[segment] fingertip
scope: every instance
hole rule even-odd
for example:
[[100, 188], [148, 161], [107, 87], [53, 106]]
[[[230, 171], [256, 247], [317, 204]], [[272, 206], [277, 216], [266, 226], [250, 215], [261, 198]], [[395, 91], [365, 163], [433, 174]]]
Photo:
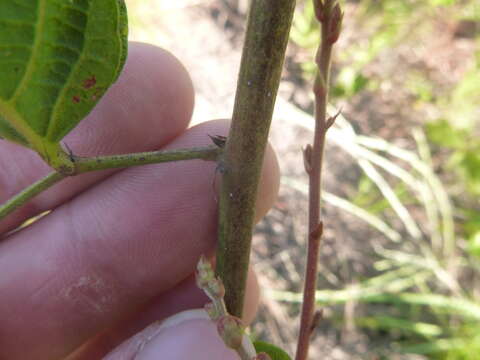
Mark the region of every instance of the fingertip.
[[[187, 360], [193, 358], [197, 360], [239, 360], [238, 355], [232, 350], [227, 348], [219, 336], [214, 322], [209, 319], [204, 310], [199, 309], [182, 312], [171, 317], [160, 324], [155, 324], [150, 326], [121, 345], [104, 359], [107, 360], [131, 359], [142, 360], [152, 360], [160, 358], [172, 360]], [[249, 339], [245, 339], [251, 345]]]
[[257, 277], [255, 272], [251, 266], [250, 266], [248, 274], [247, 281], [245, 300], [244, 304], [242, 320], [245, 325], [251, 324], [255, 317], [257, 313], [258, 308], [260, 299], [260, 290]]
[[275, 152], [270, 143], [268, 143], [265, 152], [263, 166], [259, 184], [259, 190], [257, 196], [255, 216], [255, 223], [259, 222], [268, 212], [274, 204], [277, 198], [280, 184], [280, 170], [278, 160]]

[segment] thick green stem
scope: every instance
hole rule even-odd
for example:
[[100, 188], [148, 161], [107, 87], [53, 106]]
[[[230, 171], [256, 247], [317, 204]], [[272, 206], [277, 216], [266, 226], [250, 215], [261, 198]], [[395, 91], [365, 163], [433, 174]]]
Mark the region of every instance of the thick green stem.
[[247, 29], [244, 45], [230, 132], [227, 141], [222, 165], [223, 177], [220, 199], [219, 220], [219, 239], [217, 251], [217, 273], [221, 278], [226, 288], [226, 302], [229, 313], [239, 317], [242, 313], [249, 259], [257, 189], [273, 110], [295, 5], [295, 0], [251, 0]]
[[[213, 146], [184, 149], [165, 151], [158, 151], [109, 156], [103, 156], [86, 158], [71, 156], [76, 170], [70, 176], [93, 171], [127, 167], [158, 163], [193, 159], [216, 160], [222, 151], [218, 146], [212, 145]], [[33, 184], [0, 206], [0, 221], [8, 215], [34, 197], [52, 186], [68, 175], [55, 171]]]

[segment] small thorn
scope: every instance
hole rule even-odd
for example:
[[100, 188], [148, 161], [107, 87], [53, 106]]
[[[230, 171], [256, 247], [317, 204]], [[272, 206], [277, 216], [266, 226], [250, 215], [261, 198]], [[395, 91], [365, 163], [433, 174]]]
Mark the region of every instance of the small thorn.
[[342, 108], [340, 108], [335, 115], [328, 118], [326, 123], [326, 127], [327, 129], [331, 127], [335, 122], [337, 118], [341, 113], [342, 112]]
[[75, 162], [75, 157], [72, 150], [71, 149], [65, 141], [63, 144], [67, 151], [69, 156], [69, 159], [73, 162]]
[[315, 15], [318, 21], [321, 23], [324, 21], [324, 5], [322, 0], [314, 0], [314, 5]]
[[220, 148], [224, 148], [227, 138], [227, 137], [219, 135], [213, 135], [215, 136], [208, 135], [212, 141], [216, 146]]
[[312, 170], [312, 157], [313, 149], [311, 145], [310, 144], [306, 144], [308, 145], [303, 149], [303, 153], [304, 167], [307, 174], [310, 174]]

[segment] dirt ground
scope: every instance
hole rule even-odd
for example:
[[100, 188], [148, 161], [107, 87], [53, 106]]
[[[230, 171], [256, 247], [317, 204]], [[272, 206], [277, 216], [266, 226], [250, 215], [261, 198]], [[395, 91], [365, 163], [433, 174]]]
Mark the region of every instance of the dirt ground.
[[[171, 51], [183, 62], [191, 74], [196, 91], [196, 106], [192, 123], [217, 118], [229, 118], [233, 107], [235, 87], [240, 60], [245, 1], [200, 0], [154, 1], [127, 0], [131, 25], [131, 39], [157, 44]], [[290, 185], [291, 181], [306, 185], [301, 148], [311, 140], [311, 132], [304, 126], [310, 123], [311, 98], [309, 86], [299, 81], [297, 68], [291, 64], [311, 56], [290, 45], [288, 52], [287, 65], [280, 88], [270, 138], [278, 154], [283, 179], [279, 197], [274, 207], [255, 230], [252, 260], [258, 274], [261, 288], [300, 292], [301, 288], [305, 252], [307, 196]], [[324, 215], [327, 220], [320, 264], [319, 286], [324, 289], [345, 287], [356, 283], [361, 276], [368, 276], [372, 271], [371, 244], [382, 241], [382, 235], [343, 211], [325, 203]], [[355, 121], [355, 127], [358, 131], [386, 138], [398, 145], [410, 147], [410, 134], [404, 132], [408, 125], [418, 124], [423, 116], [421, 112], [412, 113], [405, 105], [409, 101], [407, 92], [395, 91], [395, 79], [392, 78], [381, 98], [365, 95], [353, 98], [349, 104], [341, 104], [345, 116]], [[324, 308], [324, 318], [313, 340], [311, 359], [375, 359], [370, 350], [386, 345], [372, 342], [366, 334], [356, 327], [352, 319], [362, 305], [348, 303], [344, 306]], [[280, 344], [293, 355], [298, 327], [298, 307], [273, 300], [267, 295], [263, 297], [258, 320], [252, 327], [252, 332], [262, 338]], [[413, 58], [408, 47], [393, 56], [382, 59], [385, 71], [401, 72], [401, 66], [411, 66], [413, 61], [419, 61], [418, 66], [428, 66], [432, 73], [448, 64], [455, 70], [447, 81], [454, 81], [465, 65], [455, 53], [472, 51], [467, 45], [452, 47], [447, 33], [431, 42], [432, 49], [424, 49]], [[326, 150], [325, 186], [328, 191], [344, 197], [352, 195], [355, 191], [361, 172], [354, 160], [330, 140]], [[351, 42], [356, 32], [346, 24], [346, 36]], [[442, 55], [433, 59], [425, 56], [430, 50]], [[234, 3], [240, 11], [233, 11], [228, 5]], [[371, 72], [379, 70], [372, 67]]]

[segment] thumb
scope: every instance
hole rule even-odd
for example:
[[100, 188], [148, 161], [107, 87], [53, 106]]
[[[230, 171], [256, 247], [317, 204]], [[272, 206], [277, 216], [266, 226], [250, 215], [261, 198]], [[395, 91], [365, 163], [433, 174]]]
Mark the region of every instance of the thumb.
[[[215, 323], [211, 320], [203, 309], [185, 311], [175, 315], [160, 323], [153, 324], [123, 343], [107, 356], [104, 360], [156, 360], [160, 359], [179, 360], [239, 360], [238, 355], [232, 350], [227, 348], [218, 334]], [[249, 343], [248, 346], [252, 346], [250, 341], [246, 335], [244, 341]]]

